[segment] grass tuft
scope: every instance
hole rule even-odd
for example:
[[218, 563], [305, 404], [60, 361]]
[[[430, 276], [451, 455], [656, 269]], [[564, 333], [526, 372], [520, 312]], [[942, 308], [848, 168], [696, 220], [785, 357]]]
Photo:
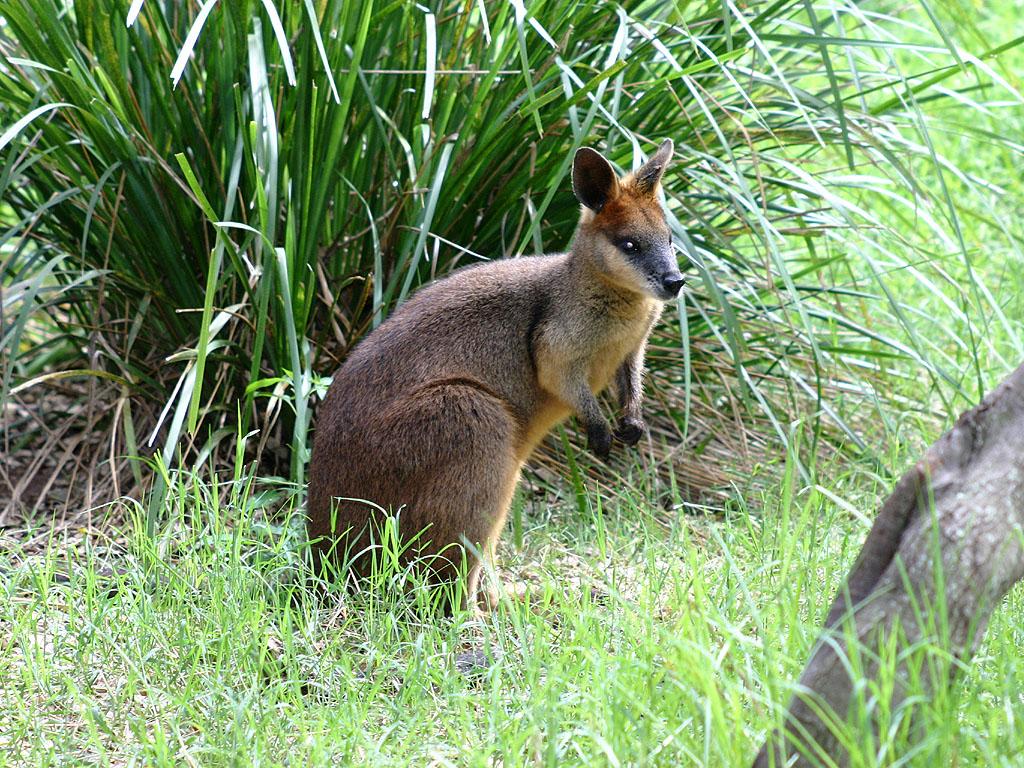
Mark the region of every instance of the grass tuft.
[[[23, 393], [53, 383], [41, 373], [90, 377], [80, 396], [119, 398], [89, 430], [102, 432], [107, 475], [121, 492], [147, 475], [137, 459], [159, 453], [167, 466], [195, 468], [200, 457], [230, 454], [230, 436], [255, 430], [264, 471], [301, 483], [318, 380], [418, 285], [470, 261], [566, 247], [578, 213], [565, 179], [573, 149], [593, 143], [626, 171], [664, 135], [674, 138], [680, 155], [665, 181], [667, 204], [691, 285], [651, 346], [656, 435], [651, 457], [670, 484], [723, 487], [699, 466], [725, 467], [717, 456], [739, 457], [744, 471], [786, 443], [792, 421], [810, 420], [818, 442], [872, 452], [861, 435], [890, 409], [958, 408], [973, 401], [1002, 364], [999, 338], [1022, 350], [1021, 334], [977, 265], [974, 231], [990, 233], [1019, 261], [1019, 240], [1009, 219], [994, 222], [984, 203], [994, 184], [944, 148], [943, 131], [971, 130], [1001, 153], [1021, 144], [986, 127], [1020, 98], [1002, 70], [1020, 40], [990, 40], [955, 7], [927, 5], [905, 16], [847, 1], [824, 6], [800, 0], [672, 7], [645, 1], [625, 9], [607, 2], [449, 3], [429, 7], [395, 3], [205, 3], [190, 9], [151, 1], [126, 9], [111, 0], [30, 0], [0, 5], [0, 154], [3, 197], [0, 272], [5, 291], [2, 380], [4, 399], [28, 409]], [[24, 477], [9, 482], [9, 495], [21, 506], [50, 506], [46, 495], [26, 496]], [[542, 461], [566, 468], [554, 441]], [[908, 271], [918, 284], [908, 292], [900, 278]]]

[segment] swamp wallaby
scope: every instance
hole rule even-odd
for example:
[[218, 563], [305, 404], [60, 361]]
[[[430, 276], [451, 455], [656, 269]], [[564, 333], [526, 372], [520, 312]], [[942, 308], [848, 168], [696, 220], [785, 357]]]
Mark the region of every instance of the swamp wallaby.
[[[415, 541], [406, 557], [424, 557], [433, 580], [455, 580], [464, 557], [468, 565], [467, 600], [476, 597], [482, 565], [478, 554], [490, 555], [503, 528], [522, 464], [551, 428], [574, 412], [587, 430], [589, 448], [606, 458], [614, 438], [634, 446], [646, 431], [641, 412], [643, 357], [647, 338], [666, 301], [676, 297], [683, 284], [657, 191], [674, 145], [667, 139], [645, 165], [620, 180], [602, 155], [586, 147], [576, 152], [572, 172], [573, 191], [584, 208], [569, 253], [508, 259], [467, 267], [421, 290], [355, 348], [336, 374], [319, 414], [309, 476], [309, 535], [319, 561], [329, 555], [366, 574], [385, 511], [397, 512], [400, 538]], [[623, 414], [613, 434], [595, 397], [614, 380]]]

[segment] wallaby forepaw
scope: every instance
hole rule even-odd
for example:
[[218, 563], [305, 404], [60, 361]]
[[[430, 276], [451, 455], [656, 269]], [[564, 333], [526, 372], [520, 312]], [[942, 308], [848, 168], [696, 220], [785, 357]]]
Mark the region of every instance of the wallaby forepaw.
[[615, 438], [620, 441], [629, 446], [636, 445], [641, 439], [647, 431], [646, 425], [642, 419], [630, 418], [624, 418], [620, 420], [614, 433]]
[[609, 457], [612, 443], [612, 433], [606, 424], [599, 424], [588, 428], [588, 443], [589, 449], [601, 459], [606, 459]]

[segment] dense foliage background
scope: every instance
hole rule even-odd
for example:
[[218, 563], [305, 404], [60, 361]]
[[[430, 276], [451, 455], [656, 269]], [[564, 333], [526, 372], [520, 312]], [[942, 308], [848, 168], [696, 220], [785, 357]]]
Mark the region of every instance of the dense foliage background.
[[[119, 489], [100, 478], [148, 477], [132, 458], [159, 452], [164, 466], [196, 465], [241, 434], [266, 473], [302, 481], [314, 395], [350, 347], [420, 283], [469, 261], [566, 248], [578, 213], [565, 176], [577, 146], [596, 145], [627, 171], [667, 135], [680, 150], [665, 182], [667, 204], [691, 286], [653, 348], [656, 459], [699, 487], [724, 480], [697, 467], [700, 452], [752, 462], [790, 437], [790, 422], [807, 417], [815, 435], [865, 447], [858, 434], [872, 416], [836, 405], [852, 397], [867, 409], [901, 394], [906, 410], [973, 401], [988, 369], [987, 324], [1003, 316], [971, 266], [977, 254], [962, 233], [959, 189], [994, 191], [932, 146], [936, 124], [1010, 145], [1013, 139], [985, 131], [993, 105], [1019, 98], [999, 71], [1000, 55], [1018, 41], [989, 42], [960, 15], [974, 53], [956, 46], [940, 18], [925, 4], [918, 24], [862, 3], [785, 0], [752, 3], [454, 2], [207, 2], [21, 0], [2, 3], [0, 97], [4, 312], [2, 384], [8, 452], [49, 444], [52, 461], [27, 464], [8, 481], [8, 493], [31, 506], [44, 500], [39, 478], [70, 462], [71, 487], [89, 476], [92, 502]], [[913, 269], [924, 293], [941, 297], [942, 314], [930, 316], [887, 285], [893, 269]], [[878, 374], [896, 359], [909, 387], [877, 387]], [[62, 394], [58, 415], [41, 404]], [[938, 338], [958, 340], [951, 355]]]

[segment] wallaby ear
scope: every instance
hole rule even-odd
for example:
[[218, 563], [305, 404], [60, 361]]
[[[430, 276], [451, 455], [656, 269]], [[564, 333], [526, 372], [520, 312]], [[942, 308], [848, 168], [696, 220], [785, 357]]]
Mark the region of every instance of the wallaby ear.
[[639, 194], [654, 194], [672, 156], [674, 145], [672, 139], [665, 139], [655, 154], [639, 169], [634, 173], [633, 178], [634, 187]]
[[573, 160], [572, 181], [574, 194], [580, 203], [595, 212], [599, 212], [609, 200], [613, 199], [618, 194], [618, 180], [613, 168], [604, 157], [594, 150], [586, 147], [578, 149]]

